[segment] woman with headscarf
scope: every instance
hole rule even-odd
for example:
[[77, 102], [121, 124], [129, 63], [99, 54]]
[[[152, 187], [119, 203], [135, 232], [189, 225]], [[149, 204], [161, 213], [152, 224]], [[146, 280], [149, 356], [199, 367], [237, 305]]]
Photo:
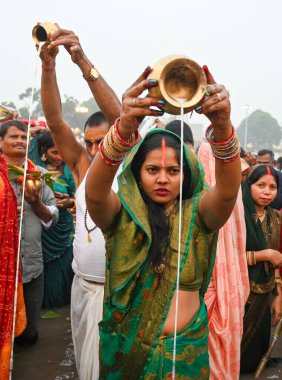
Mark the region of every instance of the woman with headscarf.
[[73, 250], [72, 245], [74, 232], [73, 217], [70, 209], [75, 206], [73, 198], [75, 191], [75, 184], [71, 173], [67, 166], [63, 162], [58, 149], [55, 145], [50, 132], [46, 131], [37, 135], [31, 142], [29, 157], [38, 165], [45, 168], [49, 171], [56, 171], [58, 180], [63, 180], [67, 186], [59, 183], [54, 183], [54, 192], [56, 199], [56, 205], [59, 210], [59, 221], [55, 226], [47, 230], [43, 230], [42, 239], [42, 245], [44, 265], [44, 292], [43, 307], [48, 308], [63, 306], [70, 303], [70, 296], [73, 273], [71, 266], [73, 255]]
[[[107, 258], [104, 309], [104, 318], [100, 324], [101, 364], [100, 379], [153, 379], [160, 378], [205, 379], [209, 379], [209, 363], [207, 343], [208, 332], [206, 308], [203, 299], [210, 277], [214, 260], [216, 237], [215, 231], [225, 223], [232, 211], [240, 184], [239, 144], [230, 122], [230, 106], [228, 93], [223, 86], [216, 84], [206, 67], [208, 83], [207, 96], [202, 104], [197, 106], [196, 111], [204, 114], [213, 122], [207, 133], [214, 153], [218, 158], [216, 165], [216, 185], [208, 192], [200, 162], [192, 151], [183, 146], [183, 176], [181, 177], [180, 157], [182, 145], [178, 136], [171, 132], [161, 129], [152, 130], [137, 144], [139, 138], [137, 129], [144, 115], [154, 116], [162, 114], [161, 110], [152, 110], [152, 106], [162, 107], [164, 100], [138, 97], [143, 91], [157, 85], [157, 81], [146, 79], [152, 69], [147, 69], [124, 95], [121, 114], [100, 145], [100, 149], [89, 170], [86, 185], [86, 199], [89, 212], [95, 222], [105, 233]], [[111, 191], [111, 185], [118, 168], [128, 152], [119, 179], [119, 195]], [[180, 191], [183, 191], [183, 202], [179, 202]]]
[[273, 317], [273, 327], [277, 324], [282, 316], [282, 296], [281, 279], [279, 269], [282, 265], [282, 256], [279, 251], [279, 237], [281, 221], [279, 212], [269, 206], [272, 201], [276, 197], [279, 184], [279, 178], [276, 170], [267, 165], [256, 165], [249, 170], [248, 176], [243, 186], [243, 200], [245, 211], [245, 217], [247, 234], [246, 249], [250, 286], [250, 294], [246, 304], [243, 324], [243, 335], [241, 347], [241, 373], [250, 373], [255, 371], [267, 349], [269, 345], [271, 329], [271, 317]]

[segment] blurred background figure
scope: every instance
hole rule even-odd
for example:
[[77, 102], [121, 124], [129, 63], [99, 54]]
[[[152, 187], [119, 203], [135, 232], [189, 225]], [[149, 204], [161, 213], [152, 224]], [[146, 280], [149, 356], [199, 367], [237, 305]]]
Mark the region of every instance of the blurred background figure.
[[281, 221], [279, 212], [271, 207], [271, 203], [276, 196], [279, 183], [278, 173], [271, 165], [257, 165], [249, 169], [247, 178], [243, 186], [243, 198], [247, 236], [246, 243], [246, 252], [249, 276], [250, 288], [250, 293], [245, 308], [243, 335], [241, 346], [241, 373], [251, 373], [255, 371], [261, 360], [268, 348], [270, 339], [271, 321], [274, 327], [279, 321], [282, 315], [282, 294], [281, 281], [279, 269], [282, 265], [282, 256], [279, 251], [279, 242]]
[[[257, 164], [262, 164], [269, 165], [274, 168], [274, 155], [273, 151], [266, 149], [262, 149], [258, 151], [257, 156]], [[279, 211], [282, 207], [282, 173], [278, 170], [278, 174], [279, 180], [278, 189], [276, 198], [272, 201], [271, 207]]]
[[[20, 336], [16, 338], [16, 343], [23, 345], [32, 345], [38, 340], [38, 324], [42, 302], [44, 285], [43, 276], [43, 263], [41, 239], [43, 228], [47, 229], [58, 222], [58, 210], [55, 204], [54, 194], [44, 181], [40, 181], [40, 187], [34, 186], [33, 182], [26, 181], [24, 191], [24, 206], [22, 223], [20, 255], [22, 266], [22, 273], [24, 293], [24, 297], [27, 319], [27, 327]], [[25, 166], [31, 172], [35, 172], [40, 175], [44, 173], [45, 169], [37, 166], [29, 160], [26, 161], [27, 131], [26, 125], [17, 120], [13, 120], [8, 122], [3, 123], [0, 130], [0, 143], [6, 163], [17, 167], [22, 170]], [[19, 178], [11, 178], [10, 182], [13, 188], [18, 204], [22, 204], [23, 182], [23, 177]]]
[[[246, 239], [246, 231], [242, 198], [242, 192], [240, 188], [234, 209], [229, 219], [226, 223], [219, 231], [215, 263], [211, 280], [207, 291], [205, 295], [205, 301], [208, 311], [208, 324], [210, 332], [209, 337], [210, 371], [210, 380], [238, 380], [240, 371], [240, 346], [243, 329], [243, 319], [245, 303], [249, 294], [248, 271], [247, 266], [245, 249]], [[198, 154], [204, 169], [206, 180], [210, 186], [214, 186], [215, 182], [215, 160], [211, 151], [210, 145], [206, 143], [201, 143]]]
[[[192, 131], [188, 124], [184, 122], [184, 127], [183, 134], [184, 142], [187, 146], [193, 150], [194, 150], [194, 140]], [[165, 129], [175, 133], [176, 134], [181, 137], [181, 121], [179, 120], [174, 120], [165, 125]]]
[[[58, 149], [55, 145], [50, 132], [45, 131], [32, 140], [31, 145], [32, 150], [28, 156], [37, 164], [45, 168], [49, 171], [57, 171], [56, 177], [63, 180], [67, 186], [62, 185], [58, 183], [54, 184], [54, 192], [56, 199], [56, 205], [59, 210], [59, 221], [55, 226], [48, 230], [44, 230], [42, 236], [42, 245], [44, 265], [44, 290], [43, 307], [47, 308], [58, 307], [69, 304], [73, 273], [71, 266], [73, 255], [72, 245], [74, 233], [73, 217], [70, 211], [75, 205], [74, 199], [75, 185], [72, 175], [68, 167], [64, 163]], [[37, 144], [37, 152], [35, 147]]]

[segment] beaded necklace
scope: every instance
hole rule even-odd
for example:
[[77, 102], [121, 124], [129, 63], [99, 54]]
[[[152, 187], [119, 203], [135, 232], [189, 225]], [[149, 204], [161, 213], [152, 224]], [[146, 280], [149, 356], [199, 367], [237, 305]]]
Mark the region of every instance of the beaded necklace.
[[84, 217], [84, 225], [88, 233], [88, 242], [91, 243], [92, 241], [90, 234], [93, 231], [97, 228], [96, 224], [93, 228], [89, 229], [87, 225], [87, 213], [88, 211], [86, 207]]

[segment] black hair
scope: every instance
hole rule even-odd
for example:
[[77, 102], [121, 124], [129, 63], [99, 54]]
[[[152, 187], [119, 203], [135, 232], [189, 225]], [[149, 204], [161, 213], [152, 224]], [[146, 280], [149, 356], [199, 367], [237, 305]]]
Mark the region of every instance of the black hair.
[[93, 113], [86, 121], [84, 127], [84, 132], [87, 126], [92, 127], [99, 126], [103, 123], [107, 123], [107, 120], [104, 115], [101, 111], [100, 111]]
[[270, 156], [271, 161], [275, 160], [274, 159], [274, 155], [273, 151], [265, 149], [258, 151], [257, 155], [258, 157], [263, 156], [267, 154]]
[[[151, 229], [152, 241], [148, 255], [148, 259], [153, 268], [158, 268], [161, 264], [165, 264], [169, 260], [168, 253], [170, 229], [167, 216], [166, 215], [163, 206], [155, 202], [149, 197], [147, 196], [141, 186], [141, 168], [149, 152], [162, 146], [162, 140], [164, 139], [167, 147], [173, 148], [176, 152], [178, 160], [180, 162], [180, 153], [181, 145], [177, 137], [170, 134], [165, 134], [160, 131], [145, 137], [144, 141], [135, 156], [131, 164], [131, 169], [139, 188], [141, 195], [147, 206], [148, 210], [148, 216]], [[191, 178], [191, 171], [186, 160], [184, 159], [183, 171], [184, 175], [183, 188], [183, 200], [192, 197], [192, 191], [190, 190]]]
[[[179, 120], [174, 120], [165, 125], [165, 129], [170, 131], [181, 137], [181, 121]], [[188, 124], [184, 122], [183, 135], [183, 139], [185, 143], [189, 143], [193, 146], [194, 146], [194, 142], [192, 130]]]
[[38, 139], [38, 147], [37, 145], [39, 155], [40, 155], [47, 152], [47, 150], [55, 146], [55, 144], [50, 131], [44, 131], [40, 136]]
[[246, 152], [241, 146], [240, 153], [240, 158], [244, 158], [246, 156]]
[[277, 171], [273, 167], [269, 165], [265, 165], [261, 164], [262, 165], [258, 165], [251, 173], [248, 178], [249, 184], [251, 185], [257, 182], [261, 177], [270, 173], [274, 178], [278, 189], [279, 185], [279, 175]]
[[15, 127], [22, 131], [27, 133], [28, 130], [27, 125], [17, 120], [13, 120], [2, 124], [0, 128], [0, 137], [4, 138], [8, 131], [10, 127]]

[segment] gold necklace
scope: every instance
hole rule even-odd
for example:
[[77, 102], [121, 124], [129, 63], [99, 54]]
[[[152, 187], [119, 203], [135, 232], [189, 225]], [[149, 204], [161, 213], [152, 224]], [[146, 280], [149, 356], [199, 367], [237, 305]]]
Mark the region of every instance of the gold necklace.
[[164, 209], [164, 212], [167, 217], [170, 215], [177, 202], [177, 199], [176, 199], [171, 206], [170, 206], [166, 209]]
[[260, 218], [264, 216], [265, 214], [265, 209], [261, 215], [260, 215], [257, 213], [256, 215]]

